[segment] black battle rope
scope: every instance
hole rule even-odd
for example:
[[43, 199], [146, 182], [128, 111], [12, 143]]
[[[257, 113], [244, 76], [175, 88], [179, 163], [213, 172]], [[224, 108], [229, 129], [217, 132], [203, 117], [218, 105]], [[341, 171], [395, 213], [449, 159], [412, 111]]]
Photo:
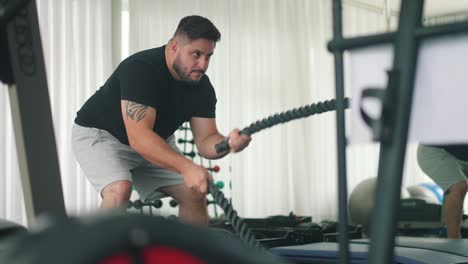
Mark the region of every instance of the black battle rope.
[[[321, 102], [315, 103], [297, 108], [292, 109], [285, 112], [275, 114], [261, 120], [255, 122], [240, 131], [241, 136], [242, 134], [250, 135], [255, 133], [266, 128], [268, 128], [278, 124], [301, 118], [307, 117], [312, 115], [326, 112], [336, 110], [336, 100], [332, 99]], [[219, 153], [229, 150], [230, 148], [228, 141], [229, 137], [223, 141], [215, 145], [216, 152]], [[349, 108], [349, 98], [344, 98], [345, 104], [345, 108]]]
[[[336, 100], [333, 99], [304, 106], [273, 115], [253, 123], [249, 126], [241, 130], [239, 134], [245, 134], [250, 135], [266, 128], [268, 128], [278, 124], [301, 118], [334, 110], [336, 110]], [[209, 191], [212, 195], [214, 200], [224, 211], [235, 231], [240, 237], [244, 241], [253, 248], [260, 252], [266, 252], [264, 248], [260, 245], [251, 231], [248, 227], [237, 214], [237, 212], [233, 209], [232, 205], [224, 196], [223, 192], [218, 189], [211, 181], [209, 184]], [[215, 145], [217, 153], [220, 153], [229, 149], [228, 139], [227, 139]], [[344, 98], [345, 108], [349, 108], [349, 98]]]
[[211, 181], [209, 184], [209, 191], [212, 195], [215, 202], [223, 209], [231, 224], [235, 231], [243, 241], [253, 248], [259, 252], [266, 252], [265, 250], [256, 239], [250, 229], [237, 214], [237, 213], [234, 209], [229, 201], [225, 197], [222, 191], [220, 191]]

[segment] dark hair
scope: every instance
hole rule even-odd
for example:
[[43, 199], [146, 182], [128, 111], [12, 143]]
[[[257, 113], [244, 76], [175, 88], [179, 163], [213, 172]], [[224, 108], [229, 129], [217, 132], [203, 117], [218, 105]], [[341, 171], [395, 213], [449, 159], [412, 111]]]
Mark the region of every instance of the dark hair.
[[221, 38], [221, 34], [212, 22], [206, 18], [195, 15], [187, 16], [181, 19], [174, 35], [175, 36], [181, 34], [185, 35], [191, 40], [195, 40], [201, 38], [214, 41], [214, 42], [218, 42]]

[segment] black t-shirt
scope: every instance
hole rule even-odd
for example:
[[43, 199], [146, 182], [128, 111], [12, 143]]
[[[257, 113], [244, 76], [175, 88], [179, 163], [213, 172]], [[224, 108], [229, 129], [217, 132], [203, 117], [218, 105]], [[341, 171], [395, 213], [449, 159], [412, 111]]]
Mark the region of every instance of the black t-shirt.
[[194, 117], [215, 118], [216, 95], [207, 74], [196, 84], [190, 84], [174, 80], [166, 64], [164, 52], [165, 46], [160, 47], [139, 52], [129, 57], [123, 61], [100, 89], [91, 97], [87, 101], [77, 113], [75, 121], [79, 126], [94, 127], [108, 131], [123, 143], [129, 145], [128, 140], [122, 116], [121, 105], [122, 99], [152, 107], [156, 109], [156, 118], [153, 130], [160, 136], [165, 139], [172, 135], [180, 125]]

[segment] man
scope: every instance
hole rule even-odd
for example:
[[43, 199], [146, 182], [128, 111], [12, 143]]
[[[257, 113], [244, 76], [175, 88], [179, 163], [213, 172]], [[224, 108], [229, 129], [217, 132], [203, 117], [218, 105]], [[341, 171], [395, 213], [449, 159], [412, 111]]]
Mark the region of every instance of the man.
[[451, 239], [461, 238], [460, 228], [463, 211], [463, 202], [468, 189], [467, 174], [468, 176], [468, 145], [427, 146], [425, 145], [418, 145], [417, 156], [419, 165], [424, 172], [436, 183], [444, 190], [444, 200], [443, 207], [444, 219], [447, 230], [447, 237]]
[[[72, 131], [72, 143], [75, 156], [90, 181], [102, 197], [101, 208], [126, 207], [134, 185], [142, 199], [156, 199], [168, 194], [179, 202], [179, 217], [181, 221], [196, 224], [208, 224], [206, 201], [208, 182], [212, 180], [207, 170], [181, 155], [176, 148], [173, 134], [184, 121], [189, 121], [200, 156], [210, 159], [220, 158], [229, 153], [216, 153], [214, 145], [227, 138], [218, 132], [215, 119], [216, 96], [209, 79], [205, 74], [216, 45], [220, 38], [220, 34], [216, 27], [207, 19], [199, 16], [188, 16], [181, 20], [172, 39], [164, 46], [136, 53], [122, 62], [106, 82], [84, 105], [78, 112]], [[238, 152], [245, 148], [251, 140], [250, 136], [240, 135], [238, 128], [229, 133], [230, 152]]]

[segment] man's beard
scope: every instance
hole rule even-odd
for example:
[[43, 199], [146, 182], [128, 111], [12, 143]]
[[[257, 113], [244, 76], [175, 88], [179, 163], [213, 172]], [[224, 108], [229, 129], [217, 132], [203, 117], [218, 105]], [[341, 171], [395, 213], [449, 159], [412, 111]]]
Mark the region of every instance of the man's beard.
[[190, 74], [183, 70], [184, 69], [180, 66], [181, 64], [179, 60], [179, 57], [176, 57], [175, 61], [174, 59], [173, 68], [174, 70], [180, 78], [181, 79], [180, 81], [191, 84], [198, 84], [201, 79], [201, 78], [198, 80], [194, 80], [190, 78]]

